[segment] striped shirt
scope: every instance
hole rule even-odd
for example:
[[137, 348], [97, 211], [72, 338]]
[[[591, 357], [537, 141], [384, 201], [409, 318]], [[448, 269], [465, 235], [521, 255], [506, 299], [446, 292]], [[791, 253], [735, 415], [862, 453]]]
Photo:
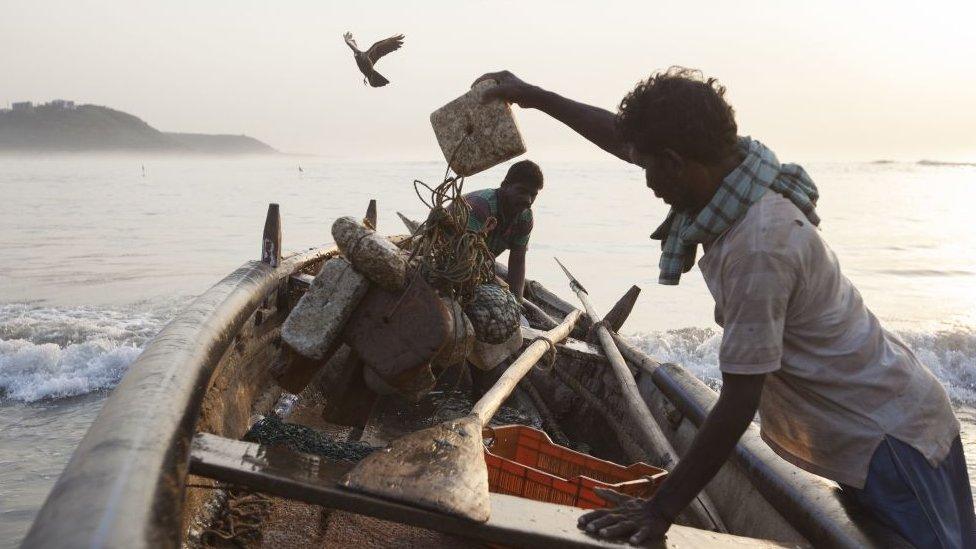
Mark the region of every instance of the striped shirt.
[[947, 454], [960, 429], [944, 389], [935, 377], [897, 337], [883, 328], [864, 303], [858, 291], [841, 272], [836, 258], [805, 214], [791, 200], [776, 192], [767, 192], [724, 233], [705, 245], [705, 253], [698, 263], [715, 303], [715, 321], [724, 328], [719, 358], [721, 371], [734, 374], [767, 374], [760, 406], [761, 436], [780, 456], [806, 471], [862, 489], [873, 452], [886, 434], [917, 448], [935, 467]]
[[533, 214], [530, 208], [524, 210], [512, 221], [501, 219], [497, 193], [498, 189], [483, 189], [462, 195], [464, 199], [472, 209], [468, 219], [468, 229], [477, 232], [483, 231], [487, 225], [489, 219], [494, 218], [496, 227], [487, 234], [486, 241], [489, 249], [493, 255], [498, 256], [506, 250], [523, 251], [527, 249], [530, 235], [533, 228]]

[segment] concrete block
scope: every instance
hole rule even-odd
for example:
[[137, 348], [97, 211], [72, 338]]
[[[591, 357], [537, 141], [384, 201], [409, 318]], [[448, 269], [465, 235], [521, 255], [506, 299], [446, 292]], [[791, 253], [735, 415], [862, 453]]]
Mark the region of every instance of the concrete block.
[[350, 316], [366, 293], [370, 282], [352, 267], [349, 262], [340, 257], [327, 260], [313, 281], [310, 288], [296, 305], [282, 326], [282, 339], [292, 350], [307, 358], [318, 360], [326, 359], [338, 344], [343, 329]]
[[496, 100], [482, 105], [481, 98], [484, 91], [496, 84], [492, 79], [479, 83], [468, 92], [432, 113], [430, 117], [435, 134], [442, 151], [452, 170], [460, 176], [469, 176], [523, 154], [526, 150], [510, 106], [502, 100]]

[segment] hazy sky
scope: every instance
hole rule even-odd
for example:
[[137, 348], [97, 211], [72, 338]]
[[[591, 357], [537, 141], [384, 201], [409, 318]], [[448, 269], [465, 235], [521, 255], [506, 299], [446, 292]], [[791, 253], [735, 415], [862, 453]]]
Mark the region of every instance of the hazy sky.
[[[282, 150], [360, 159], [441, 159], [427, 119], [431, 111], [465, 91], [475, 76], [506, 67], [525, 79], [573, 98], [614, 109], [621, 96], [648, 73], [676, 63], [698, 68], [722, 81], [737, 112], [740, 132], [760, 138], [787, 160], [943, 159], [976, 161], [976, 41], [972, 28], [976, 13], [972, 2], [724, 2], [428, 1], [148, 1], [92, 1], [0, 0], [0, 106], [12, 101], [63, 98], [110, 106], [135, 114], [161, 130], [221, 133], [248, 133]], [[530, 157], [542, 159], [598, 159], [606, 156], [557, 123], [534, 111], [517, 112]], [[376, 67], [393, 82], [384, 89], [366, 88], [340, 35], [350, 29], [361, 47], [396, 33], [407, 34], [404, 48], [383, 59]]]

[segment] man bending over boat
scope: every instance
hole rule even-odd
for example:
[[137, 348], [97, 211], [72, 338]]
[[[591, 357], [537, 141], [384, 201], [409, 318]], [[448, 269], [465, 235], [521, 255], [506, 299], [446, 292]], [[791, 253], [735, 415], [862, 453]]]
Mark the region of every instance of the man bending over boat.
[[495, 257], [509, 249], [508, 268], [508, 283], [513, 294], [521, 300], [524, 287], [527, 245], [533, 226], [533, 216], [531, 207], [543, 185], [543, 175], [539, 165], [529, 160], [523, 160], [512, 165], [498, 188], [480, 190], [465, 194], [463, 198], [472, 209], [467, 222], [469, 230], [487, 232], [486, 244]]
[[697, 263], [715, 300], [715, 319], [724, 328], [719, 357], [723, 380], [720, 397], [687, 452], [650, 500], [622, 500], [619, 508], [590, 512], [580, 517], [579, 526], [604, 538], [626, 537], [633, 543], [662, 537], [676, 517], [719, 470], [758, 411], [762, 437], [777, 454], [798, 467], [837, 482], [882, 521], [918, 547], [976, 547], [976, 528], [971, 491], [956, 419], [942, 385], [898, 338], [883, 328], [841, 269], [817, 228], [817, 188], [800, 165], [781, 164], [773, 152], [758, 140], [738, 136], [733, 110], [724, 99], [724, 87], [694, 71], [676, 67], [644, 80], [622, 100], [618, 114], [571, 100], [523, 81], [506, 71], [482, 76], [500, 83], [487, 95], [548, 113], [609, 153], [645, 168], [647, 186], [672, 209], [652, 237], [662, 241], [659, 283], [674, 286], [693, 267], [699, 244], [705, 253]]

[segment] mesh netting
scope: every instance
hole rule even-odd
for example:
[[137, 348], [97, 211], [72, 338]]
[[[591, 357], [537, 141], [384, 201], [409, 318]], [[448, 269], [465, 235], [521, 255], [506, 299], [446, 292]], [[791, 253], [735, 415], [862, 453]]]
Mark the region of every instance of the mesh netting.
[[257, 421], [245, 435], [242, 440], [270, 446], [283, 445], [295, 451], [323, 456], [331, 460], [357, 462], [378, 448], [363, 442], [355, 441], [338, 441], [325, 434], [306, 426], [284, 422], [274, 416], [268, 416]]
[[481, 284], [474, 288], [471, 298], [465, 306], [464, 311], [468, 316], [474, 328], [476, 337], [480, 341], [491, 344], [499, 344], [505, 342], [519, 326], [519, 319], [520, 309], [517, 301], [513, 294], [506, 289], [494, 284]]

